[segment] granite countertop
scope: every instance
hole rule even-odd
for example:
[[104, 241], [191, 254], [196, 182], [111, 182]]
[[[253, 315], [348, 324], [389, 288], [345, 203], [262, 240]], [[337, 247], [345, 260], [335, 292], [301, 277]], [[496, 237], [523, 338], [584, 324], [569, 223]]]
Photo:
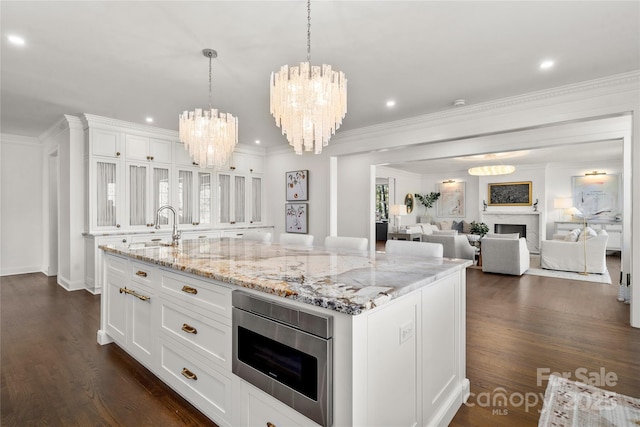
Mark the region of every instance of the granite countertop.
[[366, 252], [349, 252], [329, 251], [322, 248], [309, 248], [260, 243], [246, 240], [229, 238], [216, 238], [183, 241], [177, 246], [142, 247], [119, 245], [104, 245], [99, 247], [105, 251], [227, 283], [268, 293], [352, 315], [356, 315], [424, 286], [472, 264], [469, 260], [443, 258], [432, 258], [392, 257], [377, 253], [374, 259]]

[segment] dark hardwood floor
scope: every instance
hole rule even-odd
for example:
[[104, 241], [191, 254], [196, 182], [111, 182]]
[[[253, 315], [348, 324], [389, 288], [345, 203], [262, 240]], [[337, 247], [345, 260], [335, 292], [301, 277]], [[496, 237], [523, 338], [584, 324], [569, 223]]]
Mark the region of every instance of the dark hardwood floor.
[[[537, 369], [575, 373], [579, 368], [589, 372], [614, 372], [618, 377], [617, 385], [604, 388], [636, 397], [640, 395], [640, 330], [629, 327], [629, 306], [616, 301], [618, 286], [528, 276], [516, 277], [483, 273], [476, 268], [467, 271], [467, 375], [471, 382], [472, 398], [460, 409], [451, 426], [536, 426], [546, 384], [537, 385]], [[2, 277], [0, 284], [1, 370], [0, 422], [2, 426], [155, 426], [214, 425], [202, 414], [115, 345], [100, 346], [95, 342], [99, 323], [99, 297], [83, 291], [66, 292], [54, 280], [39, 273]], [[609, 268], [614, 281], [619, 275], [619, 257], [610, 257]], [[502, 394], [508, 399], [506, 407], [497, 399]], [[527, 399], [533, 405], [528, 409], [519, 399]]]

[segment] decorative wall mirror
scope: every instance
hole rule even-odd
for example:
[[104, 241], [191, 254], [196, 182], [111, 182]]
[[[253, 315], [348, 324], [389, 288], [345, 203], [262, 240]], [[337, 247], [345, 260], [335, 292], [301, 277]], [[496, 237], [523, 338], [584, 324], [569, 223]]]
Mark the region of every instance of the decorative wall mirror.
[[407, 193], [406, 197], [405, 195], [404, 205], [405, 204], [407, 209], [407, 213], [410, 214], [412, 212], [414, 204], [414, 197], [412, 193]]

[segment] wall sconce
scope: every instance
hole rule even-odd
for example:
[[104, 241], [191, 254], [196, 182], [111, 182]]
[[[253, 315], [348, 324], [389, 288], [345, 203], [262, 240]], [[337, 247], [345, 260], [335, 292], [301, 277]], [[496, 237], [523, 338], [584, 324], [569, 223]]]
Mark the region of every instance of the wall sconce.
[[457, 181], [453, 180], [449, 179], [450, 180], [442, 181], [443, 184], [455, 183]]
[[596, 170], [594, 170], [594, 171], [586, 173], [585, 172], [585, 176], [591, 176], [602, 175], [606, 175], [606, 172], [599, 172]]

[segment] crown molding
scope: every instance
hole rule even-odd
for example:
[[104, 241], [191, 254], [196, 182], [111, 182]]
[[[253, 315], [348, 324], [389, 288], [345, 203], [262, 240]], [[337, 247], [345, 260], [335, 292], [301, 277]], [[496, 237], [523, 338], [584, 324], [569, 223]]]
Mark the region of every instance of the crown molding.
[[479, 115], [498, 110], [507, 110], [520, 106], [567, 96], [605, 90], [612, 93], [633, 89], [640, 90], [640, 69], [630, 72], [553, 88], [524, 94], [457, 108], [374, 125], [341, 132], [335, 135], [331, 142], [333, 144], [344, 144], [356, 140], [360, 140], [369, 136], [395, 133], [400, 129], [405, 130], [415, 128], [424, 128], [426, 123], [454, 121], [463, 117], [467, 120], [469, 116]]
[[95, 127], [116, 129], [120, 130], [127, 129], [138, 132], [167, 137], [171, 139], [178, 140], [178, 132], [176, 131], [141, 124], [90, 114], [84, 113], [79, 117], [85, 130], [90, 127]]
[[0, 133], [0, 141], [4, 144], [27, 145], [42, 148], [42, 143], [38, 139], [38, 138], [12, 134]]

